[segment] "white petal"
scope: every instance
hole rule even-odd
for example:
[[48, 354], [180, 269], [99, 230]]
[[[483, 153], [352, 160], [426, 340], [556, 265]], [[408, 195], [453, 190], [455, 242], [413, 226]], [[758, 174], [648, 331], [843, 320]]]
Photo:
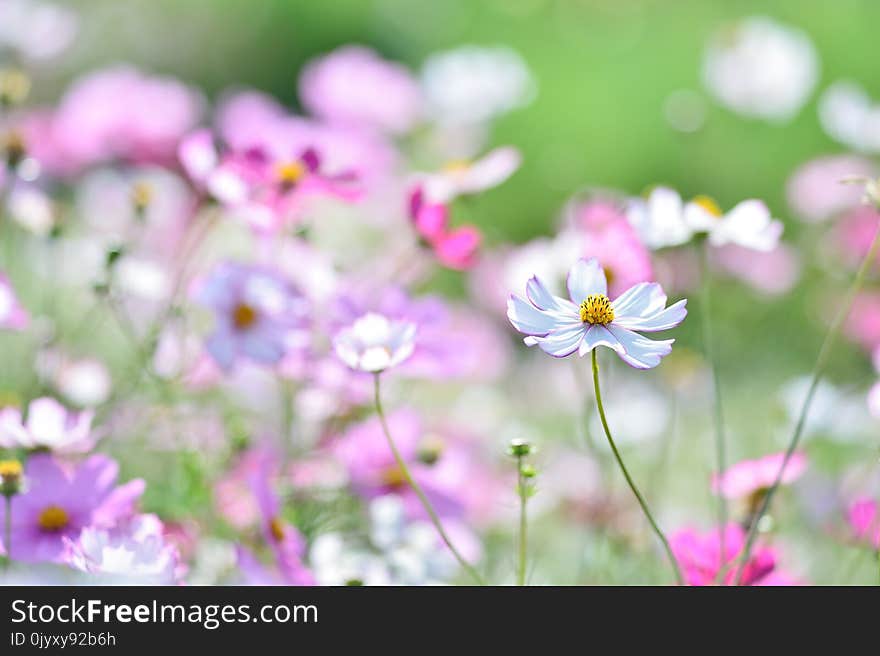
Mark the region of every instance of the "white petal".
[[720, 246], [726, 243], [734, 243], [747, 248], [762, 251], [769, 251], [776, 247], [782, 232], [782, 224], [778, 221], [774, 221], [770, 212], [766, 205], [758, 200], [746, 200], [738, 204], [729, 212], [725, 215], [720, 224], [710, 235], [710, 243], [716, 246]]
[[568, 356], [577, 351], [580, 344], [587, 330], [583, 323], [577, 322], [568, 327], [553, 332], [545, 337], [537, 339], [538, 346], [545, 352], [555, 357], [560, 358]]
[[624, 317], [633, 317], [644, 318], [663, 310], [668, 299], [659, 283], [642, 282], [631, 287], [615, 299], [612, 304], [616, 319]]
[[592, 350], [600, 346], [605, 346], [617, 350], [619, 342], [604, 325], [597, 324], [591, 326], [587, 331], [586, 335], [579, 348], [579, 355], [582, 357]]
[[592, 294], [607, 294], [607, 285], [605, 275], [597, 259], [592, 258], [588, 260], [582, 258], [575, 263], [568, 274], [567, 285], [570, 297], [575, 304], [579, 304]]
[[514, 327], [520, 332], [527, 335], [545, 336], [558, 325], [557, 319], [550, 313], [542, 311], [515, 295], [511, 295], [508, 301], [508, 318]]
[[624, 362], [635, 368], [642, 369], [649, 369], [657, 366], [663, 357], [671, 353], [671, 346], [674, 340], [651, 340], [644, 337], [622, 327], [611, 324], [607, 328], [618, 341], [619, 345], [615, 350]]
[[684, 299], [669, 307], [656, 313], [645, 316], [637, 317], [624, 316], [615, 318], [614, 324], [631, 330], [635, 330], [645, 332], [654, 332], [668, 330], [678, 325], [683, 321], [687, 314], [686, 304], [688, 300]]

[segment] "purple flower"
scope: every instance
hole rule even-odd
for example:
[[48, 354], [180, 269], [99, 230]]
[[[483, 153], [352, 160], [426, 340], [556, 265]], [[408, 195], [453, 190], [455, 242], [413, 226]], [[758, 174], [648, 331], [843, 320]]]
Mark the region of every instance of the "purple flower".
[[91, 431], [91, 423], [94, 415], [93, 411], [73, 412], [69, 411], [52, 398], [43, 397], [31, 402], [28, 409], [27, 420], [23, 422], [22, 413], [18, 408], [10, 407], [0, 409], [0, 447], [8, 449], [46, 449], [61, 453], [80, 453], [88, 451], [94, 446], [95, 439]]
[[[64, 538], [77, 538], [86, 527], [111, 527], [119, 520], [132, 514], [134, 502], [143, 494], [144, 482], [138, 479], [121, 486], [115, 487], [118, 471], [117, 463], [104, 455], [93, 455], [72, 469], [65, 468], [49, 454], [35, 454], [28, 459], [25, 469], [26, 492], [11, 499], [11, 558], [15, 561], [35, 562], [42, 561], [61, 561], [64, 554]], [[5, 520], [5, 506], [0, 511], [0, 519]]]
[[239, 358], [245, 358], [266, 365], [276, 365], [291, 348], [300, 348], [304, 343], [308, 303], [293, 286], [272, 271], [265, 268], [235, 263], [225, 263], [217, 266], [202, 283], [195, 294], [198, 302], [214, 310], [216, 322], [214, 333], [207, 339], [206, 348], [217, 364], [225, 371], [230, 372]]
[[0, 329], [21, 330], [27, 326], [29, 321], [29, 316], [27, 312], [21, 305], [16, 296], [9, 279], [1, 270], [0, 273]]
[[344, 46], [307, 64], [300, 75], [299, 88], [302, 104], [314, 115], [330, 122], [396, 134], [408, 132], [422, 116], [422, 98], [418, 83], [403, 65], [385, 60], [372, 50], [361, 46]]
[[537, 277], [531, 277], [526, 286], [527, 301], [513, 294], [508, 300], [508, 318], [517, 330], [527, 335], [524, 341], [529, 346], [536, 345], [551, 356], [562, 358], [577, 352], [582, 357], [599, 346], [611, 348], [630, 366], [640, 369], [649, 369], [657, 366], [663, 357], [670, 353], [673, 340], [649, 340], [635, 331], [654, 332], [667, 330], [680, 324], [686, 316], [686, 299], [666, 308], [667, 297], [658, 283], [638, 283], [613, 300], [608, 299], [606, 276], [596, 259], [580, 259], [570, 270], [567, 283], [570, 300], [552, 295]]

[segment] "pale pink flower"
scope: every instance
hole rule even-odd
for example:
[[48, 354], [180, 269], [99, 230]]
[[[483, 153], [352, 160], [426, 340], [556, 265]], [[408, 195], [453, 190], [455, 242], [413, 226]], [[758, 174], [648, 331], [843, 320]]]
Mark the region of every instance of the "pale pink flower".
[[[784, 453], [778, 453], [751, 460], [745, 460], [731, 466], [721, 475], [713, 474], [712, 487], [714, 492], [732, 499], [743, 498], [763, 491], [771, 487], [779, 474], [784, 458]], [[781, 484], [790, 484], [799, 478], [807, 468], [807, 456], [801, 452], [795, 452], [790, 459], [781, 480]]]
[[506, 146], [494, 149], [482, 157], [473, 161], [463, 161], [451, 162], [439, 171], [422, 177], [421, 184], [428, 201], [435, 203], [447, 203], [459, 196], [475, 194], [499, 186], [514, 174], [521, 164], [522, 158], [520, 152], [514, 147]]
[[767, 295], [775, 296], [789, 292], [799, 280], [802, 268], [801, 261], [797, 250], [780, 242], [775, 249], [765, 252], [759, 251], [732, 244], [714, 250], [711, 255], [714, 264], [728, 274], [744, 282], [757, 291]]
[[799, 218], [807, 222], [819, 222], [830, 218], [843, 211], [851, 209], [859, 205], [863, 191], [859, 185], [841, 184], [842, 180], [853, 177], [862, 178], [875, 178], [878, 174], [878, 168], [873, 162], [861, 157], [850, 155], [835, 155], [820, 157], [809, 161], [798, 168], [792, 175], [787, 184], [787, 196], [789, 204]]
[[14, 330], [18, 331], [26, 328], [29, 322], [29, 315], [19, 301], [13, 289], [9, 279], [0, 269], [0, 329]]

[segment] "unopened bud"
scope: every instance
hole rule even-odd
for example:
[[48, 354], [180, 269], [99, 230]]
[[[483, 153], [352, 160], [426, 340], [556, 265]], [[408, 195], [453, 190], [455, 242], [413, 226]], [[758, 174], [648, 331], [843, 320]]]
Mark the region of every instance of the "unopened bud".
[[0, 494], [6, 497], [10, 497], [20, 492], [22, 480], [23, 472], [21, 463], [17, 460], [0, 460]]
[[532, 445], [527, 440], [516, 438], [518, 439], [511, 440], [510, 444], [508, 448], [508, 452], [511, 456], [519, 458], [520, 457], [526, 457], [534, 452]]

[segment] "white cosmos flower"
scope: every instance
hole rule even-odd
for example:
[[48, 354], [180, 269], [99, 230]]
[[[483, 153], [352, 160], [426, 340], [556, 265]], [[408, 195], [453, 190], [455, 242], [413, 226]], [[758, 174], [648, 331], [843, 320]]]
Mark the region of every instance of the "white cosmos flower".
[[819, 106], [819, 117], [823, 128], [830, 137], [851, 149], [864, 152], [880, 152], [880, 103], [874, 102], [859, 84], [849, 81], [838, 81], [830, 86], [822, 95]]
[[482, 157], [472, 161], [465, 160], [452, 162], [438, 172], [425, 177], [423, 182], [427, 198], [432, 202], [444, 203], [452, 200], [458, 196], [478, 193], [500, 185], [510, 177], [519, 167], [522, 159], [519, 151], [511, 145], [494, 149]]
[[741, 201], [726, 213], [722, 213], [714, 201], [707, 197], [699, 197], [685, 205], [684, 218], [689, 228], [695, 232], [707, 234], [711, 245], [720, 247], [729, 244], [735, 244], [756, 251], [768, 252], [776, 248], [783, 229], [782, 222], [773, 219], [769, 209], [762, 201], [753, 199]]
[[340, 359], [352, 369], [373, 373], [378, 373], [401, 363], [411, 356], [414, 349], [416, 328], [415, 324], [401, 321], [393, 321], [382, 315], [374, 313], [368, 313], [358, 319], [349, 327], [341, 331], [334, 340], [335, 351]]
[[637, 198], [630, 199], [627, 206], [627, 217], [647, 247], [653, 250], [666, 247], [684, 244], [692, 238], [693, 230], [687, 225], [684, 215], [684, 203], [679, 193], [672, 189], [663, 186], [652, 189], [647, 199]]
[[0, 448], [47, 449], [60, 453], [84, 453], [93, 447], [95, 440], [91, 430], [91, 424], [94, 415], [93, 411], [71, 412], [52, 398], [44, 397], [32, 401], [29, 406], [26, 421], [23, 421], [21, 410], [14, 407], [3, 408], [0, 412]]
[[804, 105], [818, 79], [819, 60], [813, 45], [806, 33], [764, 17], [752, 17], [721, 29], [711, 41], [706, 51], [703, 64], [703, 79], [710, 92], [724, 105], [739, 114], [772, 120], [788, 120]]
[[681, 245], [689, 241], [697, 234], [707, 234], [710, 245], [719, 247], [729, 244], [734, 244], [757, 251], [771, 251], [776, 247], [783, 229], [782, 223], [773, 219], [769, 209], [762, 201], [751, 199], [740, 202], [724, 214], [713, 200], [701, 195], [686, 204], [675, 190], [665, 187], [654, 188], [646, 200], [637, 198], [630, 200], [627, 209], [628, 218], [645, 244], [652, 249]]
[[611, 348], [630, 366], [640, 369], [655, 368], [670, 351], [673, 340], [649, 340], [636, 332], [656, 332], [670, 329], [681, 323], [687, 314], [685, 299], [666, 308], [667, 297], [658, 283], [638, 283], [612, 301], [607, 297], [607, 283], [603, 269], [595, 258], [578, 260], [570, 270], [567, 283], [570, 300], [552, 295], [538, 278], [532, 277], [525, 287], [528, 301], [511, 294], [508, 303], [508, 318], [516, 329], [527, 336], [524, 341], [529, 346], [535, 345], [554, 357], [565, 357], [577, 352], [582, 357], [599, 346]]

